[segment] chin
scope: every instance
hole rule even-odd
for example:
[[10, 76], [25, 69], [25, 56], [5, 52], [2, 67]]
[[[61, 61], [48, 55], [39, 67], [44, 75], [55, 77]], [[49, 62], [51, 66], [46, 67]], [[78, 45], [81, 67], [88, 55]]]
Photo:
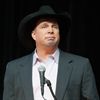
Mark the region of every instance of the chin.
[[54, 43], [49, 43], [45, 46], [50, 47], [56, 47], [58, 45]]

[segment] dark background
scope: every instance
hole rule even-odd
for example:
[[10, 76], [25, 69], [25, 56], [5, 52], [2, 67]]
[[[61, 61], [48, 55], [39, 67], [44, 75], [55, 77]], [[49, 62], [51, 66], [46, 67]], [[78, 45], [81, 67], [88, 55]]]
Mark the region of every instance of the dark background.
[[77, 1], [75, 0], [25, 0], [1, 0], [0, 3], [0, 100], [2, 100], [3, 86], [3, 81], [7, 62], [27, 54], [30, 53], [30, 50], [28, 50], [22, 46], [22, 45], [19, 41], [17, 35], [17, 30], [19, 23], [24, 16], [35, 11], [43, 4], [49, 4], [58, 12], [67, 11], [71, 14], [72, 18], [72, 24], [70, 33], [66, 39], [66, 43], [63, 43], [62, 46], [64, 50], [69, 52], [77, 54], [89, 58], [92, 65], [92, 66], [96, 80], [97, 87], [99, 94], [100, 92], [100, 80], [99, 75], [100, 77], [99, 70], [100, 64], [99, 57], [100, 37], [99, 39], [100, 27], [100, 19], [99, 0], [98, 1], [84, 0]]

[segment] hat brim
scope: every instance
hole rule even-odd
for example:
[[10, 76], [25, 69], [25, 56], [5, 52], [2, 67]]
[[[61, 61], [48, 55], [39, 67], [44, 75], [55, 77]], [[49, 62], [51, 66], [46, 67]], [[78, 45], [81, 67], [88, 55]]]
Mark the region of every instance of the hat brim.
[[35, 26], [37, 20], [39, 20], [41, 18], [55, 18], [57, 21], [59, 25], [60, 31], [60, 35], [63, 35], [65, 37], [67, 34], [69, 30], [71, 23], [71, 18], [69, 14], [68, 13], [56, 14], [42, 14], [34, 13], [36, 14], [31, 14], [27, 16], [23, 19], [19, 25], [18, 31], [18, 35], [19, 39], [24, 46], [26, 48], [30, 50], [36, 49], [35, 48], [35, 41], [32, 39], [31, 34], [31, 33]]

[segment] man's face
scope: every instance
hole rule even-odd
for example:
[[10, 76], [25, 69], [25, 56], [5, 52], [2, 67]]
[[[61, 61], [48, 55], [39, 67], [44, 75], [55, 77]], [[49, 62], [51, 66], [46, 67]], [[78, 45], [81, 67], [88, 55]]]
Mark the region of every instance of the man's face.
[[32, 32], [32, 37], [35, 41], [36, 42], [36, 46], [40, 46], [51, 47], [57, 47], [60, 39], [59, 31], [59, 27], [57, 21], [56, 21], [53, 19], [40, 19], [36, 24], [36, 26], [34, 30]]

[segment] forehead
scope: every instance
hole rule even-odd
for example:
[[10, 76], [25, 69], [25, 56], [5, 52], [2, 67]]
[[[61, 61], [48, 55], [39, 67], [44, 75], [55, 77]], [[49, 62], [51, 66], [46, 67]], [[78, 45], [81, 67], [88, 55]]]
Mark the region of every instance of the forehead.
[[36, 21], [36, 26], [42, 23], [47, 22], [58, 24], [58, 23], [57, 19], [53, 18], [41, 18]]

